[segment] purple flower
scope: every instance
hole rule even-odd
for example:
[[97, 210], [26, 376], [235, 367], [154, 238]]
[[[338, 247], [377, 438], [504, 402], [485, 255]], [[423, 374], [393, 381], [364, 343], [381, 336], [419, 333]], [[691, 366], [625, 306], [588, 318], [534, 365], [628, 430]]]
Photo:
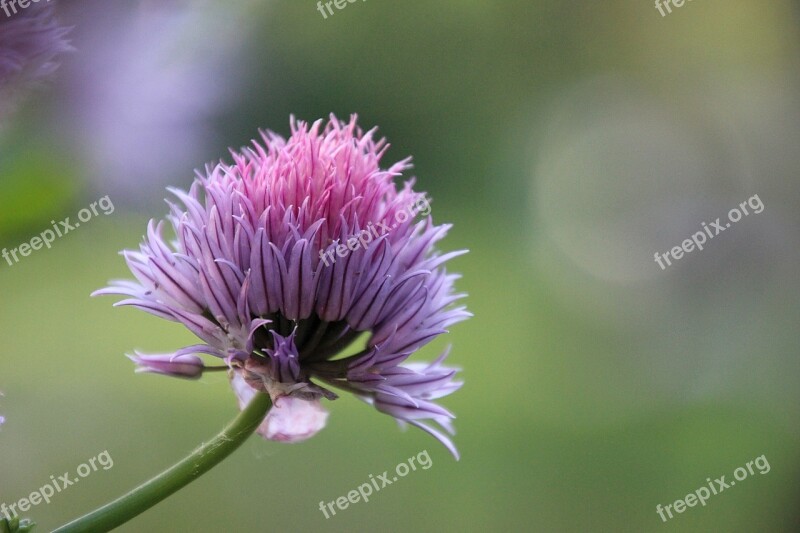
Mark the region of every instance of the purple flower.
[[[18, 7], [16, 12], [11, 11], [13, 5], [4, 3], [0, 12], [0, 96], [2, 100], [8, 100], [14, 90], [19, 86], [42, 79], [49, 75], [58, 67], [54, 60], [57, 54], [69, 50], [70, 47], [65, 37], [69, 29], [59, 26], [52, 16], [52, 11], [49, 7], [32, 5], [24, 9]], [[4, 103], [0, 100], [0, 112]]]
[[[398, 189], [393, 180], [410, 167], [409, 158], [382, 169], [379, 163], [389, 145], [357, 127], [355, 115], [348, 124], [333, 118], [326, 124], [292, 121], [289, 140], [267, 131], [262, 143], [232, 154], [233, 165], [221, 163], [200, 174], [188, 192], [171, 190], [182, 204], [171, 203], [170, 222], [177, 238], [168, 243], [163, 236], [164, 222], [151, 222], [140, 250], [123, 252], [136, 281], [118, 281], [94, 294], [117, 294], [129, 297], [115, 305], [132, 305], [160, 317], [181, 322], [205, 343], [182, 349], [176, 356], [209, 354], [223, 359], [229, 367], [232, 384], [242, 406], [256, 390], [269, 393], [275, 404], [258, 432], [269, 439], [292, 442], [307, 439], [323, 427], [327, 416], [319, 400], [336, 398], [327, 385], [349, 391], [384, 413], [428, 431], [459, 457], [448, 435], [454, 415], [433, 401], [458, 389], [462, 383], [454, 380], [456, 369], [443, 366], [446, 352], [434, 364], [404, 363], [418, 349], [471, 314], [453, 304], [464, 295], [454, 293], [453, 284], [458, 276], [445, 272], [444, 262], [465, 252], [438, 253], [434, 247], [451, 226], [435, 226], [429, 216], [415, 221], [412, 208], [428, 202], [423, 194], [412, 191], [413, 179]], [[153, 366], [183, 362], [162, 357], [150, 360], [139, 355], [139, 363], [148, 371], [185, 375], [185, 368]]]

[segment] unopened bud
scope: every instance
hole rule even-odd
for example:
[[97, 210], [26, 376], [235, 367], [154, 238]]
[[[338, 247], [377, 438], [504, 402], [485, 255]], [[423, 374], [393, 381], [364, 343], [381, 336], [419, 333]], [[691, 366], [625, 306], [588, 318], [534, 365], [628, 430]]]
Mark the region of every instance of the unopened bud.
[[204, 366], [202, 359], [198, 356], [194, 355], [181, 355], [177, 356], [168, 354], [160, 355], [145, 355], [137, 353], [128, 357], [137, 364], [136, 373], [154, 373], [189, 379], [197, 379], [201, 377], [203, 372]]

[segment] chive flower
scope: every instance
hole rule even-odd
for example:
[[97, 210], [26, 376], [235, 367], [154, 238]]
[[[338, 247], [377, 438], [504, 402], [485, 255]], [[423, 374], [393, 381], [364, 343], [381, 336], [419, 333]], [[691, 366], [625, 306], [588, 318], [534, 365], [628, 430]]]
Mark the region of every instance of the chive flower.
[[[444, 263], [466, 251], [439, 253], [436, 246], [451, 226], [433, 224], [428, 197], [413, 190], [414, 178], [399, 186], [394, 181], [411, 167], [409, 158], [381, 169], [380, 164], [389, 144], [358, 127], [356, 115], [348, 123], [334, 117], [311, 124], [292, 118], [289, 139], [267, 131], [248, 148], [231, 152], [232, 163], [221, 162], [200, 172], [188, 191], [169, 189], [177, 201], [168, 201], [170, 213], [166, 221], [151, 221], [139, 250], [122, 252], [136, 281], [117, 281], [94, 294], [113, 294], [127, 297], [114, 305], [130, 305], [159, 317], [181, 323], [203, 341], [170, 354], [131, 356], [142, 371], [196, 379], [209, 369], [200, 355], [220, 358], [229, 373], [231, 384], [242, 409], [257, 391], [269, 393], [274, 405], [257, 431], [267, 439], [290, 442], [306, 440], [325, 426], [327, 414], [322, 401], [337, 398], [332, 389], [347, 391], [398, 420], [429, 432], [459, 458], [451, 439], [453, 414], [434, 401], [457, 390], [463, 384], [455, 379], [456, 369], [444, 365], [447, 351], [431, 363], [408, 362], [409, 356], [471, 314], [455, 303], [465, 295], [454, 292], [455, 274], [446, 272]], [[166, 225], [171, 226], [172, 239], [164, 236]]]

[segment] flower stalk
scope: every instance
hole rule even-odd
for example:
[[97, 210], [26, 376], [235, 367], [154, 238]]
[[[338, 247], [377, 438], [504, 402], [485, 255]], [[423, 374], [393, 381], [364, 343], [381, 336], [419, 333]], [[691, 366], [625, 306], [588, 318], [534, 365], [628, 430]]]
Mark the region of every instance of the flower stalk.
[[104, 532], [109, 531], [127, 522], [165, 499], [198, 478], [218, 464], [242, 445], [249, 436], [253, 434], [262, 422], [272, 406], [270, 395], [257, 393], [231, 423], [220, 432], [215, 438], [199, 447], [188, 456], [170, 468], [123, 496], [59, 528], [55, 529], [53, 533]]
[[27, 533], [33, 530], [36, 524], [28, 519], [20, 519], [18, 516], [11, 519], [7, 518], [0, 518], [0, 533]]

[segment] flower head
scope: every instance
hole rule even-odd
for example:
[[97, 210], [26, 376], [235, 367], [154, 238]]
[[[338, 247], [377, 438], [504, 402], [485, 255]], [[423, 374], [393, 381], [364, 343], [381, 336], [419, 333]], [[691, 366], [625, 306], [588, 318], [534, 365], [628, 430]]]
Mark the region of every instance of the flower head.
[[[14, 90], [20, 86], [45, 78], [57, 68], [57, 64], [54, 60], [59, 53], [69, 50], [70, 47], [65, 37], [69, 29], [59, 25], [52, 16], [52, 10], [48, 6], [32, 5], [24, 9], [20, 8], [11, 12], [12, 5], [4, 4], [5, 13], [0, 10], [0, 97], [4, 100], [8, 100]], [[0, 112], [4, 102], [0, 101]]]
[[452, 434], [451, 413], [432, 401], [459, 389], [454, 369], [443, 366], [444, 354], [433, 364], [405, 363], [409, 356], [457, 322], [470, 316], [465, 308], [452, 305], [464, 295], [454, 293], [455, 275], [446, 273], [443, 264], [464, 251], [439, 254], [434, 247], [450, 227], [433, 225], [427, 197], [412, 190], [413, 179], [398, 188], [393, 181], [411, 166], [407, 159], [382, 169], [379, 163], [389, 145], [356, 126], [356, 116], [346, 124], [332, 116], [328, 124], [292, 121], [289, 139], [267, 132], [249, 148], [232, 153], [233, 164], [219, 163], [198, 177], [188, 192], [171, 190], [181, 203], [171, 203], [169, 220], [177, 239], [168, 243], [163, 236], [164, 222], [151, 222], [140, 250], [123, 252], [136, 281], [118, 281], [95, 294], [119, 294], [129, 297], [116, 305], [132, 305], [160, 317], [181, 322], [204, 342], [181, 350], [169, 359], [136, 357], [145, 370], [178, 375], [195, 374], [197, 361], [185, 357], [202, 353], [218, 357], [228, 364], [233, 388], [242, 405], [257, 391], [268, 392], [275, 404], [258, 432], [269, 439], [292, 442], [310, 437], [323, 427], [327, 416], [320, 399], [337, 397], [328, 387], [349, 391], [384, 413], [428, 431], [458, 455], [449, 437], [429, 423], [433, 422]]

